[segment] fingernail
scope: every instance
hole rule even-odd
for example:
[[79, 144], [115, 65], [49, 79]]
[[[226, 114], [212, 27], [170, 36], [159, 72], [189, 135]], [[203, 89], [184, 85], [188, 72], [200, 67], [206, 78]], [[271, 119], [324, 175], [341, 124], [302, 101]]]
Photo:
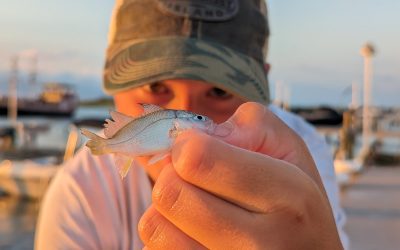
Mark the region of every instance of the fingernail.
[[227, 121], [221, 124], [217, 125], [214, 131], [214, 135], [221, 137], [225, 137], [231, 134], [234, 128], [233, 124], [229, 121]]

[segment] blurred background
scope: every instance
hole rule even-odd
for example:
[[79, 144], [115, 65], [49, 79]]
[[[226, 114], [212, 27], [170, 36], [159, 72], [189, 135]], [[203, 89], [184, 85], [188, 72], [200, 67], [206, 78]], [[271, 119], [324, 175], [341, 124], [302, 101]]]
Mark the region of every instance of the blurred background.
[[[400, 51], [397, 47], [400, 43], [400, 2], [393, 0], [282, 1], [268, 0], [271, 34], [268, 61], [272, 66], [269, 77], [271, 93], [274, 103], [298, 114], [314, 125], [329, 144], [335, 157], [335, 169], [341, 190], [341, 199], [348, 218], [347, 230], [349, 235], [352, 249], [400, 249], [400, 167]], [[108, 117], [108, 111], [113, 108], [111, 99], [102, 92], [101, 85], [109, 19], [114, 1], [15, 0], [1, 3], [0, 11], [0, 249], [29, 249], [33, 247], [34, 228], [41, 199], [52, 177], [85, 141], [78, 132], [80, 127], [101, 128], [103, 120]]]

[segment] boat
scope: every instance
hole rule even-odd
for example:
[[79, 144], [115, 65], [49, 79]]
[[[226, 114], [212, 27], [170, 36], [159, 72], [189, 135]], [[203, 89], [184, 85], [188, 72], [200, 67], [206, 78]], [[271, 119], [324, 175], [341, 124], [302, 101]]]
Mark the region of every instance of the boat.
[[[77, 95], [71, 86], [67, 84], [53, 82], [43, 85], [43, 89], [39, 95], [35, 97], [17, 97], [17, 116], [39, 116], [62, 117], [69, 117], [73, 116], [74, 112], [78, 106], [79, 102]], [[0, 96], [0, 115], [7, 115], [10, 100], [8, 96]]]
[[333, 108], [321, 106], [322, 107], [308, 108], [294, 108], [290, 110], [303, 118], [310, 123], [317, 126], [325, 125], [328, 126], [338, 126], [342, 124], [343, 119], [343, 115], [339, 112]]
[[57, 164], [51, 162], [56, 158], [51, 157], [47, 158], [38, 158], [34, 160], [30, 159], [19, 161], [4, 160], [0, 162], [0, 187], [2, 192], [8, 195], [36, 200], [42, 198], [51, 180], [60, 168], [61, 167]]
[[[66, 144], [64, 140], [60, 140], [60, 144], [66, 145], [65, 147], [59, 148], [49, 145], [39, 147], [36, 142], [37, 133], [48, 134], [50, 127], [45, 127], [45, 120], [41, 123], [30, 124], [14, 123], [10, 122], [6, 123], [0, 123], [0, 131], [3, 131], [0, 138], [0, 142], [3, 141], [2, 149], [0, 152], [0, 193], [15, 197], [33, 200], [38, 200], [42, 198], [51, 180], [62, 167], [62, 164], [73, 156], [77, 148], [79, 137], [78, 129], [74, 126], [70, 125], [68, 138]], [[67, 128], [61, 128], [59, 129], [67, 130]]]

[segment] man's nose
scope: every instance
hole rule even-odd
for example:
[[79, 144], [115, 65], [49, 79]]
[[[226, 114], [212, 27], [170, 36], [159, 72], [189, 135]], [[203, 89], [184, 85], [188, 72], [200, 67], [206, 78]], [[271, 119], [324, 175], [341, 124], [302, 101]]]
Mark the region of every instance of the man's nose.
[[168, 103], [167, 108], [170, 109], [185, 110], [189, 111], [193, 111], [193, 104], [194, 102], [188, 93], [178, 93], [180, 94], [176, 96]]

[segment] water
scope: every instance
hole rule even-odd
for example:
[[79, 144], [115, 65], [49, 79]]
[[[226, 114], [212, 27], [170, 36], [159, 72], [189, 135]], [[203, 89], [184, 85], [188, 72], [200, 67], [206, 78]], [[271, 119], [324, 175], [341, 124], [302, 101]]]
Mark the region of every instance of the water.
[[[11, 249], [15, 250], [24, 249], [33, 249], [35, 227], [39, 210], [40, 200], [28, 200], [2, 195], [0, 189], [0, 249]], [[73, 118], [63, 118], [57, 119], [33, 117], [29, 118], [21, 118], [17, 120], [26, 128], [27, 132], [23, 137], [28, 138], [18, 138], [17, 142], [18, 146], [30, 147], [43, 150], [56, 150], [63, 151], [68, 138], [68, 135], [71, 128], [71, 121], [88, 118], [105, 119], [108, 115], [109, 107], [102, 107], [100, 108], [79, 108]], [[46, 128], [36, 133], [31, 139], [27, 134], [32, 131], [27, 127], [42, 128]], [[0, 125], [7, 123], [6, 118], [0, 116]], [[82, 145], [84, 138], [80, 137], [77, 145]], [[0, 163], [5, 157], [0, 156]], [[2, 180], [0, 178], [0, 185]]]
[[[55, 118], [33, 117], [22, 117], [18, 119], [18, 123], [24, 128], [25, 133], [21, 134], [16, 143], [18, 148], [23, 146], [26, 147], [32, 147], [43, 150], [50, 149], [63, 151], [66, 144], [71, 127], [71, 122], [83, 119], [104, 119], [108, 117], [110, 107], [100, 107], [98, 108], [80, 108], [77, 110], [72, 118]], [[10, 122], [4, 117], [0, 117], [0, 126]], [[83, 138], [79, 139], [83, 141]]]
[[32, 249], [34, 240], [34, 231], [37, 219], [37, 215], [39, 210], [39, 201], [34, 201], [22, 200], [14, 197], [0, 196], [0, 249], [11, 249], [15, 250], [24, 249]]
[[91, 117], [98, 118], [103, 118], [108, 116], [110, 110], [112, 110], [112, 107], [101, 107], [91, 108], [83, 107], [85, 108], [80, 108], [76, 111], [74, 115], [74, 119], [91, 118]]

